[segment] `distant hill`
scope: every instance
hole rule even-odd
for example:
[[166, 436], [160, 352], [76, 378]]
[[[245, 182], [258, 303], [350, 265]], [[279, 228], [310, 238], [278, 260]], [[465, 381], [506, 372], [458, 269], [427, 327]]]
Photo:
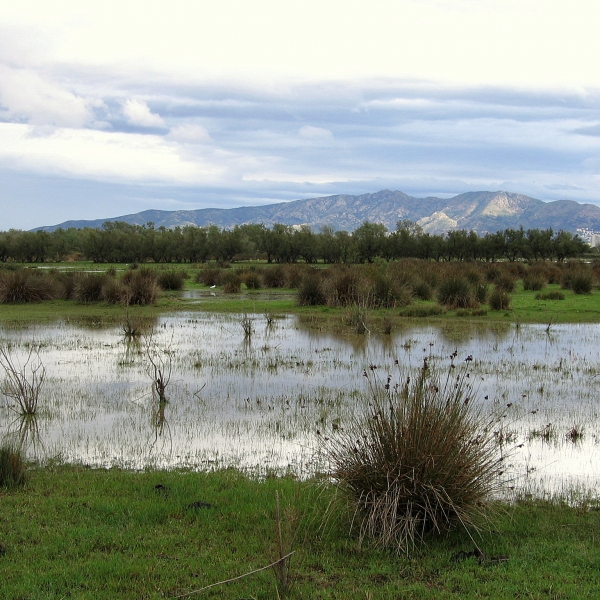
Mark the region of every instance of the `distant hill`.
[[472, 230], [480, 234], [517, 227], [562, 230], [575, 232], [578, 227], [600, 231], [600, 208], [590, 204], [582, 204], [568, 200], [546, 202], [519, 194], [501, 191], [493, 192], [468, 192], [449, 199], [411, 197], [399, 191], [384, 190], [371, 194], [355, 195], [338, 195], [259, 206], [227, 209], [207, 209], [172, 211], [149, 210], [134, 214], [87, 221], [68, 221], [54, 226], [40, 227], [35, 230], [53, 231], [59, 228], [99, 228], [106, 221], [121, 221], [142, 226], [152, 221], [155, 227], [207, 226], [212, 224], [229, 229], [241, 224], [262, 223], [268, 226], [278, 223], [289, 225], [308, 225], [315, 229], [327, 225], [337, 230], [352, 231], [366, 221], [385, 224], [389, 230], [394, 230], [398, 221], [406, 219], [420, 224], [426, 232], [437, 234], [459, 229]]

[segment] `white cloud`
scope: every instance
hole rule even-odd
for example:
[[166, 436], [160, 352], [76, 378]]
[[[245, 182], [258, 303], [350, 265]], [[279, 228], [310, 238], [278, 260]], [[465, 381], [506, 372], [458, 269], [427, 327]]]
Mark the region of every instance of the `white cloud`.
[[298, 132], [301, 137], [306, 139], [313, 140], [329, 140], [333, 138], [333, 135], [331, 131], [325, 128], [317, 127], [308, 125], [302, 127]]
[[204, 144], [211, 141], [211, 138], [206, 128], [199, 124], [192, 123], [175, 126], [171, 129], [167, 137], [178, 142], [194, 144]]
[[133, 125], [144, 127], [166, 127], [164, 120], [157, 113], [152, 113], [149, 107], [144, 101], [133, 99], [128, 99], [122, 103], [122, 111], [128, 122]]
[[92, 179], [131, 182], [167, 182], [173, 184], [213, 184], [226, 174], [228, 169], [226, 161], [210, 155], [189, 160], [182, 158], [176, 145], [167, 142], [160, 136], [109, 132], [92, 130], [57, 129], [49, 135], [36, 135], [33, 127], [21, 124], [0, 123], [0, 164], [20, 170], [30, 170], [40, 173]]
[[103, 105], [100, 100], [81, 97], [65, 89], [56, 83], [32, 70], [26, 69], [15, 69], [0, 64], [0, 104], [5, 110], [0, 113], [6, 120], [21, 120], [36, 125], [49, 125], [61, 127], [81, 127], [91, 123], [94, 119], [93, 108]]

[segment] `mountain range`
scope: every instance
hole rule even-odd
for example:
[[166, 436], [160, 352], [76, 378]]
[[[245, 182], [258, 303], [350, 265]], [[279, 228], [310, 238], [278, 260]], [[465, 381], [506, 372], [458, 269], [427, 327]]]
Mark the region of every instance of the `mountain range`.
[[426, 232], [438, 234], [454, 230], [473, 230], [480, 235], [510, 228], [565, 230], [575, 233], [578, 228], [600, 231], [600, 207], [568, 200], [546, 202], [520, 194], [502, 191], [492, 192], [468, 192], [446, 199], [434, 197], [416, 198], [399, 191], [383, 190], [375, 193], [359, 195], [337, 195], [258, 206], [223, 209], [214, 208], [176, 211], [148, 210], [133, 214], [95, 220], [68, 221], [54, 226], [39, 227], [35, 230], [53, 231], [59, 228], [98, 228], [108, 221], [121, 221], [136, 225], [145, 225], [151, 222], [157, 227], [173, 228], [193, 225], [202, 227], [214, 224], [221, 228], [229, 229], [237, 225], [261, 223], [268, 226], [278, 223], [289, 225], [307, 225], [317, 230], [326, 225], [336, 230], [352, 231], [366, 221], [383, 224], [390, 230], [395, 230], [397, 221], [406, 220], [418, 223]]

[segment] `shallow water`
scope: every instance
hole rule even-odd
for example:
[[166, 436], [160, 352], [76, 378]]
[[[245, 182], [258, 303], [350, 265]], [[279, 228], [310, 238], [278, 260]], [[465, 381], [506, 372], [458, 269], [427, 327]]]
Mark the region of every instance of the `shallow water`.
[[[388, 336], [335, 334], [319, 331], [291, 316], [276, 319], [270, 327], [263, 315], [250, 315], [254, 331], [248, 339], [244, 335], [240, 316], [200, 313], [169, 315], [157, 319], [151, 336], [145, 336], [138, 344], [126, 341], [120, 327], [90, 328], [62, 322], [16, 330], [0, 328], [0, 342], [10, 345], [14, 362], [24, 364], [30, 344], [39, 345], [39, 356], [47, 373], [37, 417], [34, 422], [22, 423], [6, 401], [0, 409], [0, 434], [23, 437], [30, 456], [43, 460], [55, 459], [103, 466], [216, 468], [230, 465], [260, 472], [291, 470], [303, 477], [325, 467], [317, 451], [317, 431], [329, 436], [362, 409], [368, 382], [363, 375], [365, 369], [384, 380], [389, 372], [396, 382], [421, 366], [424, 357], [443, 370], [449, 367], [449, 354], [458, 351], [457, 363], [472, 354], [471, 372], [477, 383], [477, 400], [482, 409], [499, 416], [497, 431], [510, 455], [508, 473], [513, 487], [540, 495], [571, 490], [595, 490], [597, 483], [600, 373], [597, 354], [600, 325], [554, 325], [548, 333], [545, 325], [473, 325], [457, 321], [437, 327], [407, 327]], [[160, 404], [150, 388], [155, 366], [170, 378], [166, 390], [168, 403]]]

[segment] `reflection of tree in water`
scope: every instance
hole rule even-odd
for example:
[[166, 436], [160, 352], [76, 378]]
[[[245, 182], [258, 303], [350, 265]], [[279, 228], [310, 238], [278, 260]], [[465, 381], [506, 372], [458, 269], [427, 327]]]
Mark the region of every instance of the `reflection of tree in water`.
[[170, 427], [165, 415], [165, 410], [168, 403], [166, 399], [162, 400], [154, 396], [152, 403], [151, 412], [151, 423], [154, 433], [154, 439], [150, 447], [154, 448], [160, 439], [162, 439], [162, 448], [163, 450], [168, 439], [169, 447], [169, 453], [172, 449], [172, 437]]
[[172, 438], [170, 428], [165, 416], [165, 410], [168, 403], [167, 392], [167, 388], [170, 383], [173, 365], [172, 361], [173, 357], [173, 353], [171, 349], [171, 344], [165, 348], [160, 347], [153, 340], [151, 335], [145, 341], [145, 352], [148, 363], [147, 366], [147, 372], [152, 382], [151, 388], [152, 392], [151, 423], [154, 430], [154, 440], [151, 446], [154, 448], [157, 444], [160, 437], [163, 441], [162, 448], [163, 450], [168, 437], [169, 449], [169, 453], [172, 449]]
[[125, 347], [125, 353], [121, 365], [127, 365], [132, 364], [135, 360], [135, 356], [140, 355], [142, 351], [141, 346], [142, 339], [147, 338], [151, 339], [158, 320], [153, 316], [142, 316], [129, 311], [128, 307], [120, 327], [123, 335], [123, 339]]
[[125, 337], [124, 340], [125, 351], [124, 352], [123, 357], [119, 363], [122, 366], [132, 365], [135, 361], [135, 357], [141, 355], [141, 340], [134, 338], [129, 338]]
[[8, 432], [9, 437], [15, 438], [15, 443], [20, 450], [31, 456], [36, 457], [42, 454], [44, 450], [39, 431], [37, 415], [33, 414], [21, 414], [9, 425]]
[[449, 321], [440, 325], [437, 330], [440, 339], [445, 341], [449, 344], [460, 345], [470, 341], [474, 338], [481, 341], [486, 340], [499, 342], [507, 338], [514, 330], [514, 324], [510, 323], [498, 322], [491, 323], [487, 322], [463, 322]]

